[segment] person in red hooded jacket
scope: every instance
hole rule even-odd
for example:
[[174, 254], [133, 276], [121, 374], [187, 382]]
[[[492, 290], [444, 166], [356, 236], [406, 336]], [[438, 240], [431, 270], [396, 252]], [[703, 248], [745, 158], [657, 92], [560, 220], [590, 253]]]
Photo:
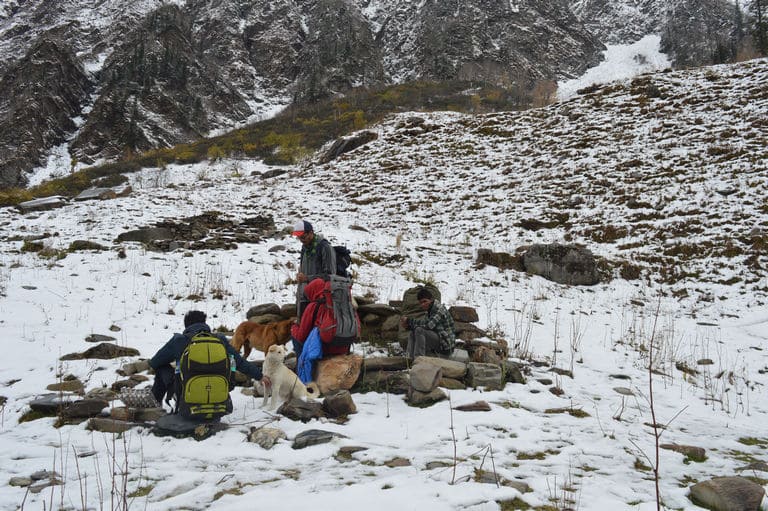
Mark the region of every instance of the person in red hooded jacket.
[[305, 342], [313, 327], [318, 327], [322, 344], [323, 356], [346, 354], [351, 350], [349, 344], [338, 344], [334, 342], [336, 330], [332, 304], [329, 297], [323, 295], [326, 283], [322, 278], [316, 278], [305, 286], [304, 293], [309, 302], [301, 317], [300, 323], [294, 324], [291, 329], [291, 335], [295, 352], [299, 359]]

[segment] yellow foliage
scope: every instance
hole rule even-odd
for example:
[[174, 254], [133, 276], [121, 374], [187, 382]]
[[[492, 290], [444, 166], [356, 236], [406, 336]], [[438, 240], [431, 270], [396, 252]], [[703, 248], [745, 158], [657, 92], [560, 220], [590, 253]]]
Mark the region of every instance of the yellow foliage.
[[218, 160], [224, 157], [225, 155], [224, 151], [216, 145], [213, 145], [208, 148], [207, 152], [207, 156], [209, 160], [214, 161]]

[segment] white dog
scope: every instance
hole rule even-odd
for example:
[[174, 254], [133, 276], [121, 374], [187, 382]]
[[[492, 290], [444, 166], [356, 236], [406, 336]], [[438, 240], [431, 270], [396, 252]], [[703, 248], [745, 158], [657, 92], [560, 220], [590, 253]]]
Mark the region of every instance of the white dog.
[[311, 381], [306, 387], [295, 373], [285, 366], [284, 361], [286, 350], [282, 345], [271, 345], [268, 350], [263, 365], [263, 374], [271, 380], [271, 386], [264, 386], [264, 395], [262, 408], [266, 406], [271, 395], [271, 400], [269, 409], [273, 410], [277, 408], [277, 399], [281, 403], [293, 399], [305, 399], [311, 397], [318, 397], [319, 389], [315, 383]]

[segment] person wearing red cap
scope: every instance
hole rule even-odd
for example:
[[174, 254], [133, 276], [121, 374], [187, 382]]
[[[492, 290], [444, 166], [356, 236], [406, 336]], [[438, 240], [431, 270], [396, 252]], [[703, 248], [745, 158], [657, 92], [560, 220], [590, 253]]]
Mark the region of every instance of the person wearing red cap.
[[298, 273], [296, 279], [298, 283], [297, 296], [297, 322], [301, 322], [301, 314], [309, 302], [304, 293], [305, 284], [316, 278], [321, 278], [328, 281], [331, 275], [336, 274], [336, 257], [334, 249], [326, 239], [319, 234], [315, 233], [311, 223], [305, 220], [299, 220], [294, 224], [292, 235], [298, 238], [302, 245]]

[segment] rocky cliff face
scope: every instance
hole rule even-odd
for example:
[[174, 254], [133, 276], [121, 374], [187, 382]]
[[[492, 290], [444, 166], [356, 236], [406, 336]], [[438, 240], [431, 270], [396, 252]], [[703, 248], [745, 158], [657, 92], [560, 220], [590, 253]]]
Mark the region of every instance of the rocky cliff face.
[[27, 54], [8, 68], [0, 80], [0, 126], [0, 161], [2, 168], [0, 175], [0, 187], [22, 186], [27, 182], [23, 172], [39, 163], [48, 149], [65, 141], [67, 135], [76, 129], [75, 119], [81, 111], [82, 103], [87, 97], [92, 85], [82, 66], [69, 49], [53, 41], [44, 39], [31, 48]]
[[456, 78], [486, 80], [497, 83], [530, 82], [541, 79], [555, 79], [577, 75], [600, 60], [603, 44], [588, 32], [563, 0], [544, 0], [521, 2], [494, 0], [429, 0], [420, 3], [401, 0], [372, 9], [369, 14], [382, 49], [387, 76], [392, 80], [435, 79], [452, 79]]
[[[715, 19], [726, 0], [676, 0], [671, 6], [659, 0], [432, 0], [194, 0], [169, 2], [161, 0], [4, 0], [0, 7], [0, 154], [0, 186], [24, 183], [24, 172], [38, 165], [53, 145], [71, 138], [70, 153], [77, 161], [88, 162], [195, 139], [213, 131], [268, 114], [294, 100], [309, 101], [354, 87], [421, 79], [466, 79], [532, 86], [537, 80], [574, 77], [601, 60], [602, 42], [632, 41], [651, 31], [666, 31], [665, 47], [687, 65], [712, 57], [712, 38], [703, 36], [724, 29]], [[29, 105], [25, 123], [48, 126], [46, 137], [31, 129], [18, 134], [18, 103]], [[52, 41], [58, 50], [44, 58], [52, 69], [32, 71], [43, 40]], [[53, 112], [49, 105], [63, 105]]]
[[150, 13], [139, 27], [112, 53], [99, 73], [100, 92], [86, 123], [72, 145], [72, 152], [82, 161], [91, 162], [95, 159], [116, 156], [127, 151], [143, 151], [156, 147], [169, 146], [202, 137], [213, 128], [224, 126], [229, 120], [246, 118], [251, 112], [245, 97], [222, 76], [215, 56], [200, 50], [193, 32], [193, 20], [188, 13], [173, 5], [166, 5]]

